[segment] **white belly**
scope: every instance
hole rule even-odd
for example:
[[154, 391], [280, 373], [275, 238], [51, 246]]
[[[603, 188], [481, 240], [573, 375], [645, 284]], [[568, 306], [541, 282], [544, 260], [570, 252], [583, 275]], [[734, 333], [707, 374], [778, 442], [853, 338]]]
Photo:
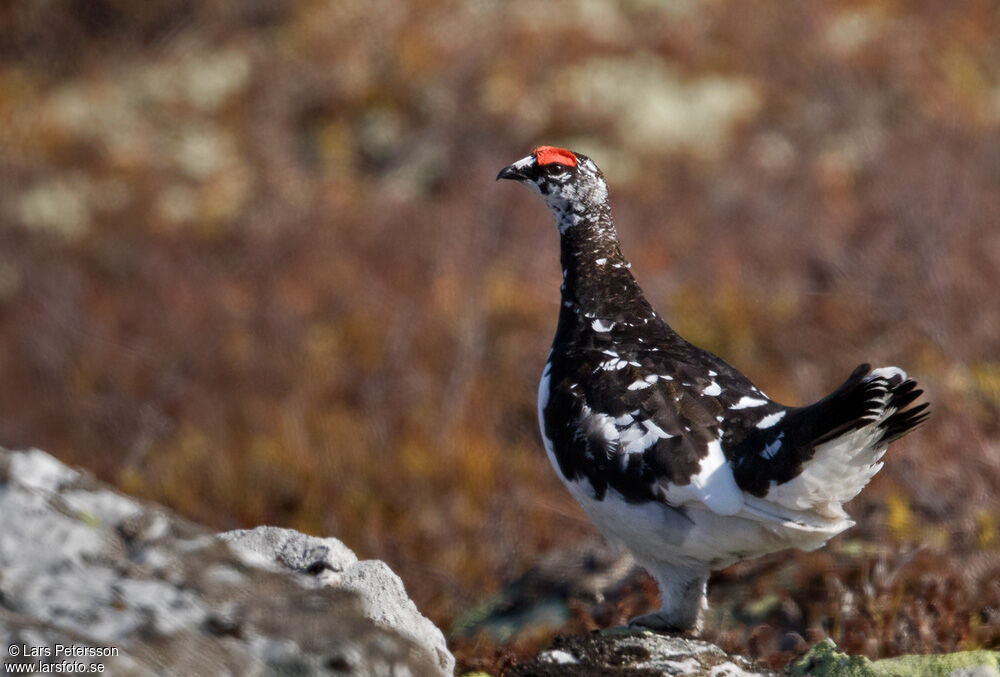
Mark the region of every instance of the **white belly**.
[[741, 560], [759, 556], [794, 546], [797, 535], [775, 524], [768, 525], [742, 516], [718, 515], [700, 504], [688, 504], [681, 512], [659, 503], [628, 503], [615, 489], [609, 489], [601, 501], [595, 499], [587, 481], [566, 484], [590, 518], [607, 539], [620, 542], [630, 550], [639, 562], [649, 567], [656, 563], [668, 563], [692, 567], [722, 568]]
[[[686, 504], [682, 512], [656, 502], [628, 503], [617, 490], [609, 488], [602, 500], [597, 500], [589, 480], [569, 481], [560, 470], [551, 439], [546, 435], [543, 412], [549, 401], [551, 365], [546, 363], [538, 389], [538, 415], [543, 444], [553, 468], [594, 524], [608, 540], [620, 543], [630, 550], [639, 562], [649, 567], [658, 562], [700, 567], [721, 568], [740, 560], [758, 556], [798, 545], [802, 535], [777, 523], [763, 523], [746, 514], [726, 515], [714, 512], [706, 506], [696, 502]], [[822, 541], [818, 541], [808, 549], [819, 546]]]

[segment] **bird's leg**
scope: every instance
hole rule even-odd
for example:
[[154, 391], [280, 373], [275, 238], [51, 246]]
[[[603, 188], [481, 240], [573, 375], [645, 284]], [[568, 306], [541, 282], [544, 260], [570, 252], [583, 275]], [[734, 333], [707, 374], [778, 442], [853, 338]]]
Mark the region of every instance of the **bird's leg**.
[[656, 566], [647, 567], [653, 574], [659, 584], [661, 596], [661, 609], [656, 612], [635, 617], [629, 621], [629, 626], [664, 632], [673, 632], [695, 634], [700, 632], [703, 620], [702, 615], [707, 606], [706, 589], [709, 571], [705, 569], [682, 567], [659, 562]]

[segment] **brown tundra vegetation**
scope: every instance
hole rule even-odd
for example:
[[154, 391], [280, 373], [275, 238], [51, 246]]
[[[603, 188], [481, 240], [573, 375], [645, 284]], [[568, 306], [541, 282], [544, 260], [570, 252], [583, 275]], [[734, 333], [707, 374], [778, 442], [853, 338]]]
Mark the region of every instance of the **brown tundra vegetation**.
[[[443, 628], [531, 567], [544, 552], [592, 539], [594, 531], [550, 468], [538, 440], [534, 394], [558, 310], [558, 245], [551, 219], [530, 196], [493, 182], [497, 170], [542, 142], [575, 148], [595, 158], [608, 176], [622, 242], [650, 299], [681, 334], [740, 368], [778, 400], [797, 405], [827, 393], [860, 362], [901, 365], [925, 387], [935, 412], [927, 425], [891, 448], [884, 470], [848, 508], [858, 525], [817, 553], [786, 553], [733, 567], [714, 578], [708, 638], [779, 666], [823, 636], [871, 657], [1000, 646], [1000, 7], [992, 0], [795, 2], [669, 0], [321, 2], [95, 0], [85, 3], [11, 2], [0, 11], [0, 445], [37, 445], [118, 485], [219, 529], [270, 523], [338, 537], [363, 557], [384, 559], [400, 574], [419, 607]], [[618, 623], [654, 603], [655, 585], [641, 574], [612, 599], [577, 606], [564, 632]], [[461, 667], [495, 669], [548, 640], [550, 633], [452, 639]]]

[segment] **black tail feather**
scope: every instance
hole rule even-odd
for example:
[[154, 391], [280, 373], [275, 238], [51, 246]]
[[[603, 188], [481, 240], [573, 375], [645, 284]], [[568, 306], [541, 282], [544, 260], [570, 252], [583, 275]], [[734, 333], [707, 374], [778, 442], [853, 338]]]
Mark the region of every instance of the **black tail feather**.
[[[876, 422], [888, 407], [897, 410], [880, 425], [883, 432], [879, 439], [887, 443], [897, 439], [925, 421], [929, 415], [927, 402], [907, 409], [923, 392], [914, 380], [894, 375], [887, 378], [871, 378], [871, 365], [863, 364], [854, 370], [845, 383], [827, 397], [801, 411], [812, 415], [814, 425], [812, 442], [814, 447]], [[887, 391], [890, 396], [886, 402]]]
[[[779, 424], [763, 429], [753, 429], [730, 454], [737, 459], [735, 475], [739, 487], [757, 496], [765, 496], [771, 486], [788, 482], [802, 473], [822, 445], [881, 421], [877, 430], [865, 443], [873, 464], [881, 454], [880, 447], [901, 437], [925, 421], [929, 415], [928, 403], [910, 407], [922, 393], [915, 381], [895, 372], [873, 376], [871, 366], [865, 363], [858, 367], [843, 384], [828, 396], [809, 406], [791, 409]], [[762, 457], [761, 451], [779, 440], [781, 444], [776, 453]], [[893, 412], [886, 417], [887, 408]]]
[[898, 410], [902, 410], [918, 398], [924, 391], [916, 387], [917, 385], [916, 380], [908, 379], [892, 391], [892, 398], [888, 404]]
[[[883, 433], [879, 439], [879, 443], [888, 443], [898, 439], [926, 421], [930, 414], [929, 403], [926, 402], [906, 410], [898, 411], [888, 418], [883, 425]], [[909, 399], [908, 403], [913, 401]]]
[[813, 447], [868, 425], [876, 420], [881, 410], [880, 406], [886, 389], [884, 382], [878, 381], [865, 381], [865, 377], [871, 372], [871, 365], [863, 364], [857, 367], [843, 384], [832, 393], [814, 404], [800, 410], [803, 419], [812, 418], [811, 442]]

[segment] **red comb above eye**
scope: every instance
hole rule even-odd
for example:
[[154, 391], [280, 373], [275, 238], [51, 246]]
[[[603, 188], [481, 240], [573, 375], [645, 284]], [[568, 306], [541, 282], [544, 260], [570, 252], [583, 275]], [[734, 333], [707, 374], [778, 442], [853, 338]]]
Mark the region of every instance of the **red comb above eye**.
[[551, 146], [543, 146], [536, 148], [533, 152], [539, 166], [543, 166], [556, 163], [565, 165], [571, 167], [577, 166], [578, 162], [574, 153], [568, 150]]

